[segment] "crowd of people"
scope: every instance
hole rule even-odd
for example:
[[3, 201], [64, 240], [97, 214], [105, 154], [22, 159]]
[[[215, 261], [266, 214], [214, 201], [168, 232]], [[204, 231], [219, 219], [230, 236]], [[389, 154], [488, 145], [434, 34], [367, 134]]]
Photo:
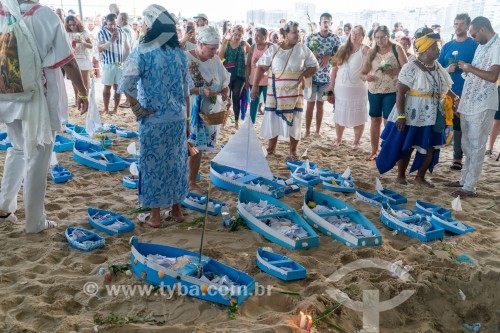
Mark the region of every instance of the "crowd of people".
[[[76, 103], [85, 113], [90, 76], [100, 79], [103, 86], [103, 113], [116, 114], [120, 107], [130, 108], [139, 122], [140, 162], [139, 203], [153, 210], [144, 221], [152, 227], [159, 227], [162, 218], [159, 208], [170, 207], [169, 215], [179, 222], [185, 220], [179, 204], [189, 191], [204, 192], [196, 180], [204, 151], [216, 151], [218, 134], [222, 124], [206, 122], [204, 115], [232, 111], [236, 130], [249, 107], [251, 120], [254, 124], [258, 114], [263, 115], [260, 136], [268, 141], [267, 152], [270, 156], [276, 152], [279, 137], [290, 139], [288, 159], [299, 160], [297, 150], [302, 134], [302, 119], [305, 118], [305, 137], [315, 135], [320, 140], [325, 101], [334, 104], [336, 136], [333, 147], [342, 146], [345, 127], [354, 128], [353, 150], [359, 150], [365, 125], [370, 115], [370, 152], [365, 160], [375, 162], [381, 174], [397, 167], [396, 183], [407, 184], [407, 170], [414, 149], [416, 153], [410, 172], [416, 171], [415, 184], [431, 187], [435, 186], [425, 177], [439, 162], [439, 152], [446, 140], [445, 128], [453, 124], [454, 154], [451, 169], [462, 171], [460, 180], [446, 184], [458, 188], [451, 195], [474, 198], [485, 156], [492, 154], [493, 144], [500, 129], [498, 80], [500, 71], [500, 41], [489, 20], [483, 17], [470, 18], [466, 13], [457, 15], [454, 22], [455, 38], [443, 45], [438, 26], [419, 28], [413, 35], [397, 21], [392, 29], [375, 22], [367, 34], [364, 26], [347, 23], [335, 30], [330, 13], [322, 13], [318, 22], [302, 28], [297, 22], [281, 20], [275, 30], [223, 21], [219, 23], [210, 22], [206, 14], [198, 14], [191, 20], [177, 17], [159, 5], [149, 5], [139, 18], [131, 18], [114, 4], [109, 5], [110, 14], [82, 20], [75, 14], [38, 5], [36, 1], [20, 1], [20, 14], [39, 9], [24, 17], [31, 34], [35, 35], [47, 82], [46, 99], [36, 101], [47, 104], [51, 114], [65, 113], [56, 102], [58, 87], [56, 76], [62, 75], [61, 66], [73, 83]], [[43, 208], [47, 167], [53, 141], [33, 142], [30, 150], [23, 138], [26, 134], [26, 124], [20, 115], [25, 107], [36, 102], [18, 103], [19, 115], [3, 112], [5, 100], [0, 99], [0, 120], [6, 123], [13, 146], [8, 152], [0, 195], [0, 221], [13, 218], [24, 169], [29, 171], [24, 183], [25, 203], [32, 199], [36, 204], [26, 206], [26, 232], [38, 232], [54, 224], [46, 220]], [[16, 0], [0, 0], [1, 4], [15, 11]], [[55, 121], [47, 136], [60, 129], [60, 122]], [[314, 115], [316, 120], [313, 135], [310, 129]], [[121, 105], [121, 94], [125, 94], [127, 100]], [[0, 15], [0, 26], [8, 23]], [[110, 107], [112, 89], [114, 105]], [[486, 147], [491, 130], [490, 145]]]

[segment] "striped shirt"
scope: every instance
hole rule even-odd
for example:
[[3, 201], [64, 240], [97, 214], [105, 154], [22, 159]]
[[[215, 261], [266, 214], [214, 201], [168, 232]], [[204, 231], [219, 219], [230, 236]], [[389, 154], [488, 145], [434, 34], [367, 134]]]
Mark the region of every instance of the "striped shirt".
[[[124, 60], [124, 56], [125, 46], [124, 48], [125, 38], [126, 38], [122, 29], [116, 26], [117, 32], [118, 30], [119, 37], [116, 41], [112, 42], [110, 47], [108, 49], [101, 52], [101, 60], [103, 64], [107, 64], [122, 63]], [[111, 40], [112, 34], [105, 26], [98, 34], [98, 41], [106, 43]]]

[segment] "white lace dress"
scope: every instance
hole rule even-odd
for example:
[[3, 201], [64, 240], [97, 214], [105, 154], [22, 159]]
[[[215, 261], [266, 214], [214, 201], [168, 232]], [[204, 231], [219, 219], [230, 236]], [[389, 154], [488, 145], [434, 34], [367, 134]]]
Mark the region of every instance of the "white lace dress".
[[367, 107], [368, 103], [368, 90], [365, 82], [361, 80], [360, 76], [363, 65], [363, 46], [357, 52], [351, 55], [347, 62], [339, 66], [334, 86], [335, 102], [334, 122], [339, 125], [347, 127], [353, 127], [361, 125], [367, 121], [368, 115], [368, 111]]

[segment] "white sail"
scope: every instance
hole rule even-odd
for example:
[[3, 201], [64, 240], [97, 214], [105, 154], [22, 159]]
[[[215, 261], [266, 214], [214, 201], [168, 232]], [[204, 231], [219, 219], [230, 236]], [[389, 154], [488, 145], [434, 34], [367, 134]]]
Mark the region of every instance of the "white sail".
[[342, 173], [342, 177], [343, 179], [347, 179], [351, 176], [351, 172], [350, 167], [347, 167], [343, 174]]
[[216, 163], [245, 171], [249, 173], [269, 179], [273, 179], [273, 176], [265, 156], [262, 149], [262, 145], [257, 136], [254, 129], [253, 124], [248, 118], [242, 125], [238, 131], [231, 137], [227, 143], [214, 158], [213, 161]]
[[460, 196], [457, 196], [452, 202], [452, 206], [453, 210], [458, 211], [462, 211], [462, 208]]
[[130, 172], [133, 176], [138, 176], [139, 174], [138, 168], [136, 163], [134, 162], [133, 164], [132, 162], [129, 168]]
[[383, 191], [384, 189], [379, 178], [376, 178], [376, 183], [375, 187], [376, 191]]
[[306, 148], [306, 149], [301, 156], [301, 158], [307, 158], [308, 156], [308, 148]]

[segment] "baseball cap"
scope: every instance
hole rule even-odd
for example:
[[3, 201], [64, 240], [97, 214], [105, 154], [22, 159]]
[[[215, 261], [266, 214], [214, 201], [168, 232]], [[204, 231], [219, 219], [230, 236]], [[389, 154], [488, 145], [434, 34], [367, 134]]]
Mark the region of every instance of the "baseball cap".
[[73, 10], [71, 9], [69, 10], [68, 11], [68, 15], [73, 15], [77, 13]]
[[194, 17], [194, 19], [198, 19], [201, 18], [208, 21], [208, 18], [206, 14], [203, 14], [202, 13], [198, 14], [198, 15]]

